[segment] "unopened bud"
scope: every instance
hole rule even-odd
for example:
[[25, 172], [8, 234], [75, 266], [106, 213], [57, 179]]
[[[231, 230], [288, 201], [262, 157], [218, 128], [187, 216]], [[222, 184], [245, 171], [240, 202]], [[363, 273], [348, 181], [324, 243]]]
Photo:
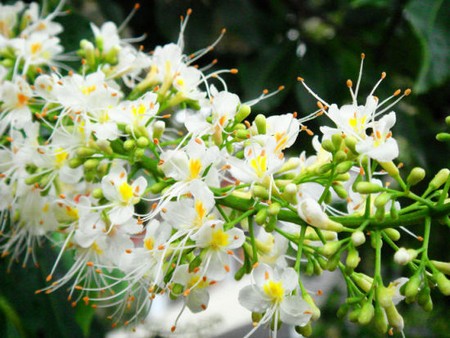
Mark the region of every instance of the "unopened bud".
[[402, 331], [404, 327], [404, 323], [403, 318], [399, 313], [396, 308], [394, 304], [392, 304], [392, 305], [386, 308], [385, 309], [385, 310], [389, 324], [394, 327], [397, 331]]
[[339, 133], [337, 134], [333, 134], [331, 137], [331, 139], [335, 149], [338, 150], [341, 148], [342, 140], [343, 140], [342, 136], [343, 135]]
[[450, 133], [443, 132], [436, 134], [436, 139], [441, 142], [449, 142], [450, 140]]
[[280, 204], [275, 202], [275, 203], [270, 204], [268, 208], [268, 213], [270, 216], [274, 216], [278, 215], [281, 209], [281, 205]]
[[164, 181], [159, 181], [161, 182], [157, 182], [150, 186], [150, 192], [153, 194], [158, 194], [165, 188], [170, 184]]
[[289, 183], [291, 184], [286, 185], [284, 190], [282, 194], [282, 197], [288, 202], [293, 204], [297, 204], [297, 186], [293, 183]]
[[431, 300], [430, 293], [430, 288], [425, 284], [420, 290], [417, 296], [417, 301], [419, 305], [423, 307]]
[[244, 139], [248, 139], [250, 135], [250, 132], [247, 130], [239, 130], [235, 131], [235, 134], [236, 138], [246, 140]]
[[126, 140], [123, 145], [124, 149], [127, 151], [133, 150], [136, 146], [136, 142], [133, 140]]
[[311, 322], [308, 322], [306, 325], [302, 326], [295, 326], [295, 330], [296, 332], [304, 337], [309, 337], [312, 335], [313, 331], [312, 327]]
[[350, 307], [348, 303], [343, 303], [339, 308], [336, 314], [339, 319], [343, 319], [348, 312], [350, 308]]
[[96, 199], [100, 199], [104, 197], [103, 192], [101, 188], [97, 188], [92, 191], [92, 197]]
[[393, 228], [387, 228], [383, 230], [386, 235], [392, 240], [394, 241], [398, 241], [400, 239], [401, 235], [399, 231]]
[[436, 281], [438, 287], [442, 294], [446, 295], [444, 296], [449, 296], [450, 294], [450, 280], [446, 278], [446, 277], [443, 273], [439, 272], [434, 274], [434, 277]]
[[266, 126], [267, 128], [266, 122], [266, 118], [264, 115], [260, 114], [258, 114], [255, 118], [255, 124], [257, 128], [258, 134], [262, 135], [266, 134]]
[[336, 167], [335, 172], [338, 174], [342, 174], [347, 172], [351, 169], [353, 165], [353, 161], [346, 161], [339, 163]]
[[391, 161], [389, 162], [379, 162], [379, 163], [384, 170], [392, 177], [397, 177], [399, 174], [399, 170], [395, 164]]
[[439, 188], [446, 182], [450, 174], [450, 170], [446, 168], [444, 168], [439, 171], [431, 181], [429, 184], [429, 187], [434, 190], [438, 189]]
[[351, 236], [351, 239], [354, 246], [357, 247], [365, 243], [366, 239], [366, 238], [363, 232], [358, 230], [358, 231], [353, 232]]
[[161, 139], [162, 136], [165, 130], [165, 122], [161, 120], [157, 120], [153, 125], [153, 136], [152, 134], [153, 139]]
[[241, 122], [250, 115], [251, 111], [251, 107], [247, 105], [243, 104], [241, 104], [235, 116], [235, 120], [238, 122]]
[[348, 195], [347, 190], [343, 187], [341, 183], [337, 182], [335, 183], [333, 183], [332, 187], [336, 194], [342, 199], [346, 199]]
[[354, 248], [353, 248], [348, 251], [348, 254], [346, 258], [346, 266], [351, 269], [355, 269], [358, 265], [361, 259], [360, 259], [358, 250], [357, 250]]
[[327, 151], [327, 152], [334, 153], [335, 149], [335, 148], [332, 141], [328, 139], [329, 140], [326, 140], [322, 141], [321, 145], [323, 149]]
[[421, 279], [419, 275], [417, 274], [415, 275], [413, 275], [405, 285], [404, 294], [407, 298], [415, 298], [417, 295], [419, 291], [419, 288], [421, 283]]
[[360, 182], [356, 184], [355, 188], [356, 192], [363, 194], [368, 194], [381, 192], [383, 189], [383, 187], [377, 184], [369, 182]]
[[134, 153], [135, 159], [138, 160], [142, 159], [144, 157], [145, 153], [145, 149], [143, 148], [137, 148]]
[[142, 136], [138, 138], [136, 144], [137, 142], [137, 146], [141, 148], [144, 148], [148, 146], [150, 142], [148, 138], [143, 136]]
[[340, 262], [340, 252], [337, 252], [328, 259], [326, 269], [329, 271], [335, 271], [338, 266]]
[[81, 147], [77, 149], [76, 152], [79, 157], [89, 157], [93, 155], [97, 152], [96, 149], [91, 148], [87, 147]]
[[100, 162], [98, 159], [89, 159], [85, 161], [83, 165], [85, 169], [89, 171], [94, 170], [96, 169]]
[[307, 293], [306, 292], [304, 296], [303, 294], [303, 299], [309, 304], [311, 312], [312, 312], [311, 320], [314, 321], [316, 321], [319, 317], [320, 319], [321, 312], [320, 310], [315, 303], [311, 296]]
[[374, 201], [374, 204], [376, 208], [383, 209], [383, 214], [385, 206], [389, 200], [390, 200], [391, 196], [389, 193], [385, 192], [383, 192], [376, 197]]
[[361, 288], [365, 293], [369, 292], [372, 287], [373, 281], [374, 280], [370, 277], [362, 273], [358, 273], [354, 272], [351, 276], [351, 277], [355, 282], [359, 288]]
[[336, 253], [340, 248], [341, 247], [341, 243], [338, 241], [330, 241], [323, 245], [322, 249], [321, 247], [321, 251], [325, 256], [329, 257]]
[[266, 188], [259, 185], [254, 185], [252, 189], [252, 193], [254, 197], [266, 200], [269, 198], [269, 193], [267, 189]]
[[416, 168], [413, 168], [407, 178], [407, 183], [409, 186], [413, 186], [417, 184], [425, 178], [426, 173], [424, 169], [419, 167], [414, 167]]
[[379, 304], [383, 307], [388, 307], [392, 305], [393, 301], [393, 294], [389, 288], [387, 288], [383, 285], [379, 284], [377, 287], [376, 292], [376, 299]]
[[358, 321], [360, 325], [365, 325], [369, 324], [372, 320], [374, 316], [374, 307], [372, 303], [368, 301], [362, 307], [360, 313], [358, 317]]
[[268, 219], [268, 220], [264, 225], [264, 229], [265, 229], [267, 233], [268, 231], [269, 233], [273, 232], [277, 223], [277, 217], [273, 216], [269, 216]]
[[411, 261], [417, 257], [417, 251], [412, 249], [406, 249], [402, 247], [394, 254], [394, 260], [397, 264], [402, 265], [406, 265], [411, 262]]
[[261, 208], [257, 213], [255, 217], [255, 222], [260, 225], [262, 225], [266, 222], [267, 216], [267, 208]]
[[441, 272], [445, 274], [450, 275], [450, 262], [444, 262], [433, 260], [429, 261]]
[[356, 308], [349, 312], [348, 317], [349, 321], [356, 323], [358, 320], [359, 316], [361, 312], [361, 308]]
[[445, 119], [445, 123], [449, 126], [450, 126], [450, 116], [447, 116]]
[[355, 137], [351, 136], [347, 136], [345, 139], [345, 145], [355, 154], [357, 153], [356, 148], [357, 141]]
[[387, 332], [388, 328], [388, 324], [387, 317], [385, 311], [382, 307], [377, 304], [375, 304], [374, 320], [374, 324], [376, 329], [379, 333], [384, 334]]

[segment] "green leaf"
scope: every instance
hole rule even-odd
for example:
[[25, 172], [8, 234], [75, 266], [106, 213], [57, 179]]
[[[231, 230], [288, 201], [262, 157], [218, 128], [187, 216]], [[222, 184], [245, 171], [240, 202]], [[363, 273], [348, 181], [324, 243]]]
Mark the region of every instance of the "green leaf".
[[419, 70], [414, 89], [418, 93], [424, 93], [433, 87], [441, 85], [449, 79], [450, 71], [450, 51], [448, 47], [450, 44], [450, 40], [448, 32], [450, 28], [450, 2], [442, 0], [412, 0], [405, 9], [405, 16], [412, 26], [416, 35], [420, 42], [422, 50], [422, 61]]
[[84, 337], [89, 337], [90, 335], [90, 330], [92, 322], [94, 318], [95, 311], [92, 307], [84, 305], [85, 304], [81, 304], [76, 308], [75, 319], [76, 323], [79, 325], [83, 333]]

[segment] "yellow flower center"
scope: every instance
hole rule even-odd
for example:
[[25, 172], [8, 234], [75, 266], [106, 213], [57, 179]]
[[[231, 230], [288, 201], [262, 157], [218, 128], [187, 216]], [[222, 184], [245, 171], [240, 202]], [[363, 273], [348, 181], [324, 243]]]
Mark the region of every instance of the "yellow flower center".
[[56, 167], [60, 168], [62, 166], [69, 156], [69, 153], [62, 148], [58, 148], [56, 151], [55, 157]]
[[250, 162], [250, 166], [251, 166], [258, 177], [259, 178], [264, 177], [266, 172], [267, 166], [267, 156], [264, 154], [251, 158]]
[[144, 247], [148, 250], [153, 250], [154, 246], [154, 239], [150, 237], [144, 240]]
[[137, 106], [133, 106], [131, 110], [134, 117], [141, 117], [146, 112], [146, 108], [145, 108], [144, 104], [141, 104], [136, 107]]
[[85, 95], [89, 95], [96, 90], [96, 85], [93, 85], [89, 86], [82, 86], [81, 88], [81, 92]]
[[127, 182], [123, 182], [119, 187], [119, 192], [123, 202], [128, 203], [133, 196], [133, 192], [132, 188]]
[[191, 179], [195, 179], [199, 176], [202, 166], [201, 161], [198, 159], [190, 159], [189, 162], [189, 167], [190, 177]]
[[195, 205], [196, 217], [194, 221], [194, 226], [199, 227], [203, 224], [203, 220], [206, 215], [206, 213], [207, 211], [202, 202], [197, 200], [196, 202], [195, 200]]
[[228, 245], [229, 241], [229, 235], [225, 232], [222, 230], [220, 229], [212, 233], [212, 239], [210, 244], [212, 249], [219, 249]]
[[40, 43], [33, 43], [31, 46], [31, 54], [36, 54], [40, 52], [42, 48], [42, 44]]
[[282, 301], [284, 294], [284, 289], [281, 281], [276, 282], [272, 280], [268, 280], [263, 286], [263, 290], [266, 295], [270, 298], [272, 302], [276, 303], [280, 303]]

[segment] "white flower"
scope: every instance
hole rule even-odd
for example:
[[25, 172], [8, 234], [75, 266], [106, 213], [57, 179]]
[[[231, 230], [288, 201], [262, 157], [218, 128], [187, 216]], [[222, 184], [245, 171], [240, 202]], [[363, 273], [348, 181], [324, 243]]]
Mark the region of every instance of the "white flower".
[[397, 264], [402, 265], [406, 265], [416, 258], [417, 254], [417, 250], [408, 249], [401, 247], [394, 255], [394, 260]]
[[252, 274], [252, 284], [243, 288], [239, 293], [239, 303], [252, 312], [265, 313], [258, 324], [246, 337], [249, 337], [257, 328], [275, 318], [275, 324], [279, 320], [287, 324], [299, 326], [304, 326], [310, 321], [312, 313], [309, 305], [304, 301], [300, 295], [293, 293], [298, 284], [298, 276], [294, 269], [290, 268], [286, 268], [280, 271], [274, 270], [265, 264], [261, 264], [255, 268]]

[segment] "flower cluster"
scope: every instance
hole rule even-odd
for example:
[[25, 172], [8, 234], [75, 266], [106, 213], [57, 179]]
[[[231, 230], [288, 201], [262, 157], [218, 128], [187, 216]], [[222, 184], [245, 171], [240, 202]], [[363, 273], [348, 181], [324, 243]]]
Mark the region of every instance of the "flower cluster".
[[[78, 52], [81, 62], [76, 71], [58, 62], [65, 57], [57, 35], [63, 28], [52, 20], [62, 13], [63, 1], [50, 15], [40, 18], [37, 4], [0, 5], [0, 144], [0, 252], [11, 261], [36, 262], [35, 247], [47, 240], [61, 250], [47, 278], [48, 286], [38, 292], [50, 293], [64, 286], [74, 307], [80, 302], [93, 307], [112, 307], [112, 324], [134, 325], [147, 314], [156, 297], [181, 298], [193, 313], [207, 310], [210, 290], [232, 275], [237, 279], [251, 273], [251, 283], [239, 292], [239, 302], [252, 313], [254, 327], [248, 335], [267, 323], [275, 333], [282, 324], [292, 325], [303, 335], [311, 334], [311, 323], [321, 315], [313, 297], [317, 291], [304, 288], [303, 275], [319, 274], [324, 270], [341, 270], [348, 285], [348, 300], [338, 312], [361, 324], [373, 323], [381, 333], [392, 327], [402, 332], [403, 320], [395, 306], [401, 299], [416, 300], [427, 310], [431, 309], [430, 287], [438, 286], [443, 293], [449, 295], [448, 263], [429, 260], [427, 252], [431, 221], [449, 216], [449, 169], [440, 170], [421, 197], [409, 189], [424, 178], [424, 169], [414, 168], [405, 182], [394, 162], [400, 151], [391, 131], [397, 118], [390, 108], [411, 90], [397, 91], [381, 103], [374, 94], [380, 80], [366, 98], [364, 106], [357, 103], [359, 83], [347, 82], [353, 103], [339, 107], [320, 98], [299, 78], [302, 84], [318, 101], [318, 110], [302, 118], [296, 113], [255, 117], [253, 124], [248, 121], [253, 105], [284, 88], [246, 102], [228, 90], [222, 74], [237, 74], [237, 69], [210, 70], [215, 62], [201, 68], [195, 63], [218, 43], [225, 31], [208, 47], [190, 55], [185, 54], [183, 36], [190, 13], [182, 20], [179, 43], [159, 46], [149, 55], [119, 36], [121, 28], [110, 22], [92, 27], [94, 41], [82, 40]], [[316, 154], [288, 156], [301, 132], [312, 135], [305, 122], [324, 114], [335, 126], [321, 128], [322, 136], [312, 138]], [[381, 242], [389, 245], [396, 262], [411, 267], [414, 276], [385, 285], [381, 273]], [[425, 224], [419, 250], [399, 248], [395, 242], [401, 238], [398, 229], [412, 223]], [[373, 278], [356, 271], [361, 258], [358, 249], [369, 236], [377, 258]], [[73, 257], [73, 265], [62, 274], [59, 264], [64, 254]], [[414, 201], [402, 208], [398, 200]], [[389, 179], [398, 185], [398, 190], [389, 187]]]

